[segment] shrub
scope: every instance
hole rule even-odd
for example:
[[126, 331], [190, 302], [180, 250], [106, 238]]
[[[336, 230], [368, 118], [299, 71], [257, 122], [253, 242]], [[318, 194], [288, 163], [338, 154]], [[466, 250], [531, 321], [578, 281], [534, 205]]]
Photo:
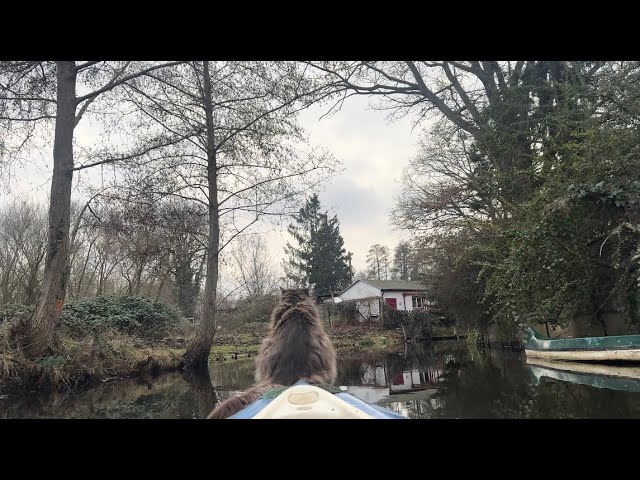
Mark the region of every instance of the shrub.
[[266, 323], [270, 321], [272, 312], [278, 301], [277, 297], [268, 295], [260, 297], [246, 299], [239, 301], [236, 307], [232, 311], [228, 312], [230, 318], [226, 325], [236, 327], [244, 324], [253, 323]]
[[176, 309], [169, 305], [151, 298], [128, 295], [124, 296], [110, 295], [75, 300], [64, 305], [60, 323], [81, 331], [108, 328], [113, 328], [127, 334], [135, 334], [145, 336], [151, 336], [164, 333], [170, 327], [175, 326], [179, 323], [180, 315]]
[[10, 320], [15, 319], [26, 317], [32, 313], [36, 306], [29, 305], [15, 304], [8, 304], [0, 307], [0, 322], [5, 322]]
[[373, 337], [369, 336], [363, 336], [360, 341], [359, 344], [362, 346], [372, 346], [375, 344], [375, 340]]

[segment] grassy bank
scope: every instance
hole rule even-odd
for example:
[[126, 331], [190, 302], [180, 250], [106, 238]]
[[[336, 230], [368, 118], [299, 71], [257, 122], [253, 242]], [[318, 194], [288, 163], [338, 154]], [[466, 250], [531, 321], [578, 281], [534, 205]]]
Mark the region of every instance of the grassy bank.
[[[376, 326], [366, 325], [335, 325], [331, 328], [327, 328], [327, 332], [339, 354], [357, 353], [362, 351], [380, 349], [403, 343], [403, 336], [401, 331], [389, 330], [382, 330]], [[262, 340], [268, 332], [268, 323], [254, 323], [245, 325], [233, 333], [217, 333], [211, 355], [211, 361], [221, 362], [254, 356], [258, 353]]]
[[169, 306], [146, 298], [128, 296], [124, 297], [106, 296], [72, 302], [66, 305], [50, 349], [44, 357], [31, 359], [25, 356], [21, 347], [20, 336], [32, 307], [18, 306], [3, 307], [0, 313], [0, 392], [57, 391], [89, 387], [108, 379], [132, 377], [148, 373], [154, 374], [176, 369], [186, 346], [191, 326], [180, 321], [180, 315]]
[[158, 373], [177, 369], [184, 348], [162, 342], [151, 341], [126, 335], [109, 329], [97, 335], [87, 335], [78, 338], [70, 335], [62, 328], [57, 334], [54, 346], [48, 355], [36, 360], [27, 359], [19, 350], [10, 346], [5, 335], [0, 335], [0, 391], [4, 392], [37, 390], [42, 391], [57, 391], [78, 388], [89, 387], [111, 378], [125, 378], [147, 373]]
[[[13, 306], [0, 308], [0, 393], [22, 393], [32, 391], [59, 391], [88, 388], [114, 378], [127, 378], [176, 370], [193, 331], [193, 324], [180, 320], [180, 315], [168, 306], [142, 297], [111, 297], [95, 298], [72, 302], [66, 305], [51, 348], [47, 355], [35, 360], [26, 358], [20, 347], [19, 339], [22, 322], [28, 318], [33, 307]], [[210, 358], [211, 362], [225, 362], [255, 357], [268, 330], [268, 323], [258, 322], [244, 325], [232, 332], [221, 331], [216, 335]], [[402, 343], [402, 332], [386, 331], [370, 325], [355, 326], [335, 325], [327, 331], [339, 353], [344, 355], [383, 348]]]

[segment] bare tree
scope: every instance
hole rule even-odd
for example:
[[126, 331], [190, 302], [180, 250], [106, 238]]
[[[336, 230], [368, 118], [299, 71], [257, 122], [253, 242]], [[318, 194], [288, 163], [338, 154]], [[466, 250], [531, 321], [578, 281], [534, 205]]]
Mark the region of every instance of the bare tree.
[[239, 281], [245, 294], [250, 298], [259, 298], [277, 291], [278, 283], [278, 279], [273, 265], [270, 259], [264, 236], [254, 235], [245, 237], [239, 238], [231, 253], [238, 271], [239, 277]]
[[379, 244], [375, 244], [370, 247], [367, 257], [368, 273], [370, 279], [387, 280], [389, 277], [389, 251], [387, 247]]
[[[293, 63], [265, 62], [213, 62], [203, 61], [178, 66], [147, 76], [144, 81], [126, 84], [125, 90], [132, 105], [142, 114], [141, 123], [160, 137], [162, 133], [182, 140], [137, 160], [146, 183], [154, 186], [154, 192], [195, 202], [205, 207], [208, 213], [208, 233], [206, 241], [206, 275], [199, 328], [183, 359], [184, 369], [205, 367], [218, 323], [216, 314], [219, 255], [234, 239], [260, 220], [293, 213], [295, 197], [316, 187], [320, 173], [331, 171], [334, 162], [328, 155], [314, 153], [301, 155], [294, 145], [303, 140], [303, 133], [294, 115], [313, 98], [317, 89], [302, 74], [298, 65]], [[122, 186], [135, 194], [138, 183], [126, 177]]]
[[41, 282], [46, 243], [46, 219], [38, 205], [26, 202], [14, 203], [5, 206], [0, 212], [0, 305], [14, 302], [29, 304], [34, 303]]
[[47, 134], [48, 124], [54, 119], [53, 160], [49, 214], [49, 231], [43, 284], [34, 312], [27, 323], [24, 334], [25, 352], [33, 356], [41, 356], [50, 345], [53, 331], [62, 311], [69, 277], [70, 225], [71, 190], [74, 172], [97, 165], [122, 160], [127, 157], [109, 157], [76, 166], [74, 160], [74, 131], [79, 122], [104, 95], [125, 83], [177, 62], [167, 63], [104, 62], [92, 61], [80, 63], [73, 61], [43, 62], [39, 61], [0, 62], [0, 119], [2, 164], [6, 166], [16, 160], [34, 138]]
[[411, 279], [411, 267], [412, 247], [410, 242], [406, 241], [402, 241], [395, 247], [393, 261], [394, 265], [393, 270], [393, 276], [395, 279], [407, 281]]
[[357, 280], [365, 280], [368, 278], [368, 274], [366, 270], [358, 270], [354, 275], [354, 281]]
[[[533, 120], [532, 114], [536, 109], [545, 108], [558, 99], [548, 93], [533, 94], [543, 78], [559, 83], [570, 77], [580, 84], [593, 83], [605, 62], [517, 61], [385, 61], [381, 62], [341, 61], [337, 62], [308, 62], [315, 74], [323, 76], [328, 89], [340, 96], [327, 114], [340, 108], [345, 99], [352, 95], [366, 95], [383, 100], [376, 104], [377, 108], [388, 111], [392, 118], [399, 118], [411, 113], [417, 125], [426, 119], [441, 119], [440, 128], [445, 137], [455, 137], [475, 144], [480, 160], [486, 161], [490, 168], [500, 174], [510, 173], [508, 181], [502, 179], [500, 194], [505, 203], [502, 207], [512, 210], [513, 204], [528, 199], [533, 192], [536, 170], [551, 168], [549, 158], [540, 157], [540, 147], [551, 133]], [[580, 100], [585, 103], [591, 102], [590, 98], [584, 96]]]

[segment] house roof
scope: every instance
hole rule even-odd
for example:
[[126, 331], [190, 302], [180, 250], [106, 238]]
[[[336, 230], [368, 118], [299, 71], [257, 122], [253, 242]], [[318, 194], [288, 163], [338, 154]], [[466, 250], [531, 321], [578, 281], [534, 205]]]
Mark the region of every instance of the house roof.
[[[416, 281], [388, 280], [366, 280], [362, 279], [364, 280], [359, 280], [381, 290], [388, 290], [411, 291], [422, 291], [426, 290], [425, 285], [420, 282]], [[353, 286], [356, 282], [350, 286], [345, 291]]]

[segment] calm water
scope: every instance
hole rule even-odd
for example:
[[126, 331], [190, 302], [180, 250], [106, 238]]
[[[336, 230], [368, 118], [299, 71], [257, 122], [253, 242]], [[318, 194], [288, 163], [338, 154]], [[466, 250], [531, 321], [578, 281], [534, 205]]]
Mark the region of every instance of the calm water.
[[[640, 380], [636, 378], [613, 376], [621, 373], [605, 368], [595, 374], [585, 367], [579, 372], [528, 365], [524, 353], [497, 349], [469, 349], [465, 342], [436, 342], [431, 345], [417, 345], [394, 351], [362, 354], [339, 359], [337, 384], [348, 386], [348, 392], [364, 400], [384, 406], [409, 418], [640, 418]], [[107, 382], [87, 392], [73, 394], [0, 398], [0, 418], [204, 418], [216, 403], [253, 385], [253, 360], [231, 363], [210, 365], [210, 377], [186, 377], [176, 372], [145, 380], [119, 380]]]

